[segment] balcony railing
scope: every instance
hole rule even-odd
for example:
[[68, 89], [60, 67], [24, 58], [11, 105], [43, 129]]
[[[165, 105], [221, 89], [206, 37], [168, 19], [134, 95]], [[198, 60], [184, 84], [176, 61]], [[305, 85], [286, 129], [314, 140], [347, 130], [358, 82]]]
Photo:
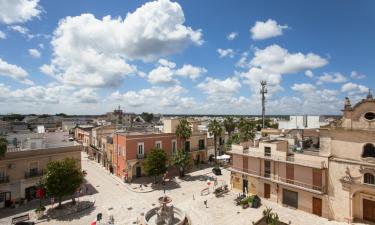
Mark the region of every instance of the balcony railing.
[[251, 176], [255, 176], [256, 177], [274, 181], [274, 182], [293, 186], [297, 188], [302, 188], [319, 192], [323, 193], [327, 192], [324, 185], [318, 185], [310, 184], [298, 181], [293, 179], [289, 179], [278, 176], [267, 171], [263, 172], [253, 171], [246, 168], [232, 167], [231, 166], [230, 170], [235, 171], [242, 172], [247, 174]]
[[137, 154], [137, 159], [144, 159], [145, 157], [145, 155], [143, 154]]
[[44, 176], [43, 175], [43, 170], [37, 170], [33, 171], [25, 172], [25, 179], [36, 177]]
[[4, 183], [8, 183], [9, 181], [9, 176], [3, 176], [1, 177], [0, 178], [0, 184]]

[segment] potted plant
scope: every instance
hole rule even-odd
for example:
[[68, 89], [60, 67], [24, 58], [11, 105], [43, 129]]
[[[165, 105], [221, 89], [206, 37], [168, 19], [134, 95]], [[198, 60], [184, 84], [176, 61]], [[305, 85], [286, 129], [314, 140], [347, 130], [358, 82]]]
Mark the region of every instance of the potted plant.
[[39, 206], [39, 207], [35, 209], [35, 212], [38, 220], [42, 218], [44, 216], [44, 212], [46, 208], [43, 206]]

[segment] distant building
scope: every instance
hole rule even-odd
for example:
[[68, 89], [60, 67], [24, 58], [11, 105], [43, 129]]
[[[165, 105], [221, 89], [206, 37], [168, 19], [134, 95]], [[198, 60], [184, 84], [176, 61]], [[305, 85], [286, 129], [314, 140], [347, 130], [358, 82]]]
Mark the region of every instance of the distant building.
[[11, 132], [11, 123], [7, 121], [0, 120], [0, 135], [5, 135], [9, 132]]
[[106, 120], [112, 124], [131, 124], [133, 120], [133, 119], [136, 115], [133, 113], [126, 113], [122, 111], [119, 105], [118, 109], [116, 109], [112, 112], [110, 112], [106, 113]]
[[279, 120], [278, 123], [278, 128], [281, 129], [307, 129], [320, 128], [320, 127], [328, 124], [329, 123], [323, 120], [325, 119], [321, 116], [301, 115], [291, 115], [290, 117], [289, 115], [289, 120]]
[[7, 137], [9, 144], [8, 149], [5, 155], [0, 161], [0, 208], [5, 207], [9, 207], [17, 200], [25, 200], [29, 201], [36, 198], [36, 186], [40, 181], [48, 162], [53, 161], [62, 160], [68, 157], [75, 159], [80, 167], [81, 159], [80, 146], [74, 144], [74, 142], [68, 140], [68, 133], [59, 132], [57, 133], [49, 133], [39, 134], [35, 133], [25, 134], [14, 134]]

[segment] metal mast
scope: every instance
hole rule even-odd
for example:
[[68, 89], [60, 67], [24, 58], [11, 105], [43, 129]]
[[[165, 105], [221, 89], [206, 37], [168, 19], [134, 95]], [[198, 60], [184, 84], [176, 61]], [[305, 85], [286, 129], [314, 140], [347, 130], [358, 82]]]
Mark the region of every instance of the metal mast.
[[265, 81], [261, 81], [260, 84], [261, 84], [261, 88], [260, 93], [262, 96], [262, 128], [265, 128], [265, 94], [267, 93], [267, 89], [266, 88], [267, 82]]

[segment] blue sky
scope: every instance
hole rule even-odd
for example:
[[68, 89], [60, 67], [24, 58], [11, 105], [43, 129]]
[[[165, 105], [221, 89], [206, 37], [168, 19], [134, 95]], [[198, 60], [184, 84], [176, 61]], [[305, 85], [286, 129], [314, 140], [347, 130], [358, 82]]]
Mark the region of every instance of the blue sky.
[[160, 0], [156, 1], [77, 1], [0, 0], [0, 113], [52, 113], [97, 114], [110, 111], [119, 104], [129, 112], [224, 114], [260, 114], [259, 80], [268, 81], [267, 114], [338, 114], [343, 105], [344, 96], [349, 96], [353, 104], [366, 96], [368, 89], [375, 89], [374, 67], [375, 51], [375, 18], [373, 1], [318, 1], [305, 2], [297, 1], [180, 1]]

